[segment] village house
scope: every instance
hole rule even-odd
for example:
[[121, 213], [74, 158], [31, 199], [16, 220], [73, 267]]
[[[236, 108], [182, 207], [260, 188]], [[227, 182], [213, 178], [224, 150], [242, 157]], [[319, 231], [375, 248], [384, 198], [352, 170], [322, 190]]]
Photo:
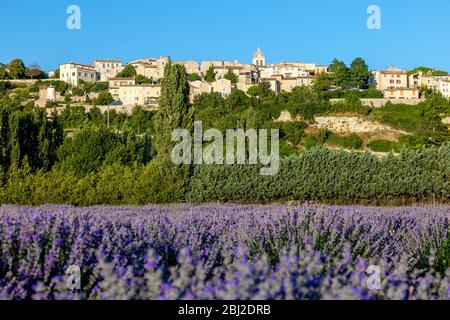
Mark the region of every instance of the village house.
[[230, 80], [222, 78], [215, 81], [210, 84], [212, 89], [211, 92], [216, 92], [218, 93], [224, 98], [228, 97], [231, 93], [233, 91], [234, 87]]
[[70, 62], [71, 63], [61, 64], [60, 67], [60, 80], [65, 82], [74, 86], [78, 86], [80, 83], [80, 81], [89, 82], [97, 82], [97, 72], [93, 66]]
[[287, 78], [282, 78], [280, 81], [280, 89], [281, 91], [290, 92], [296, 87], [305, 86], [311, 86], [314, 78], [312, 76], [306, 75], [308, 76], [302, 76]]
[[244, 69], [244, 66], [216, 66], [214, 67], [213, 67], [216, 74], [216, 79], [220, 79], [224, 78], [226, 74], [230, 71], [234, 73], [238, 78], [240, 74]]
[[189, 82], [190, 90], [190, 94], [189, 98], [192, 103], [195, 97], [195, 96], [199, 95], [203, 93], [210, 93], [211, 91], [211, 89], [209, 83], [199, 80], [195, 80], [197, 81], [191, 81]]
[[100, 81], [107, 81], [111, 78], [118, 76], [116, 75], [124, 69], [120, 60], [104, 60], [96, 59], [93, 63], [95, 69], [97, 73], [97, 80]]
[[384, 93], [384, 97], [387, 99], [404, 100], [419, 99], [419, 90], [416, 88], [388, 88], [383, 91]]
[[[209, 68], [212, 67], [216, 70], [216, 72], [221, 68], [230, 68], [236, 67], [234, 68], [240, 67], [241, 70], [244, 69], [244, 65], [235, 60], [236, 61], [204, 61], [201, 63], [200, 72], [201, 76], [205, 76]], [[224, 74], [224, 72], [221, 73]]]
[[409, 75], [409, 81], [410, 87], [421, 88], [419, 87], [425, 86], [433, 90], [440, 90], [440, 81], [449, 79], [449, 75], [445, 73], [446, 74], [426, 74], [421, 70], [418, 71]]
[[119, 88], [123, 86], [126, 86], [135, 85], [135, 78], [110, 78], [109, 81], [109, 91], [115, 100], [119, 100]]
[[236, 86], [232, 84], [230, 80], [222, 78], [210, 83], [204, 81], [198, 80], [189, 82], [190, 90], [190, 98], [191, 102], [194, 100], [195, 96], [205, 93], [211, 93], [218, 92], [221, 96], [225, 98], [230, 95]]
[[389, 68], [385, 70], [381, 70], [373, 71], [374, 80], [376, 84], [377, 89], [384, 92], [387, 89], [398, 89], [409, 88], [409, 83], [408, 72], [405, 70], [401, 70], [397, 68], [393, 67], [389, 67]]
[[418, 71], [409, 75], [409, 79], [408, 79], [410, 87], [419, 88], [426, 84], [424, 84], [423, 73], [422, 71]]
[[438, 81], [438, 85], [439, 91], [442, 95], [448, 99], [450, 98], [450, 77], [445, 78], [447, 79], [442, 79]]
[[142, 59], [130, 62], [129, 64], [133, 66], [138, 74], [146, 77], [155, 81], [162, 79], [164, 75], [164, 71], [165, 67], [169, 61], [169, 57], [161, 57], [157, 59], [152, 58]]
[[118, 96], [120, 101], [125, 105], [143, 105], [141, 106], [158, 104], [158, 100], [161, 94], [161, 86], [153, 84], [144, 84], [140, 85], [132, 84], [130, 85], [123, 85], [118, 88]]
[[197, 61], [189, 60], [187, 61], [177, 61], [173, 63], [177, 64], [182, 65], [185, 67], [187, 74], [199, 74], [200, 72], [200, 70], [199, 65]]
[[149, 79], [155, 80], [155, 82], [158, 78], [158, 70], [156, 64], [152, 64], [148, 62], [140, 61], [130, 63], [135, 69], [137, 74], [140, 75], [144, 76]]

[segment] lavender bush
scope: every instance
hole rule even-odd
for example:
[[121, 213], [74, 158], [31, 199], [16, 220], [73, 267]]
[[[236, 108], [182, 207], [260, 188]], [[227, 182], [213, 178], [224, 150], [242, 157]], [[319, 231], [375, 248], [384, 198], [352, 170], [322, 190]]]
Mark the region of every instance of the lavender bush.
[[[407, 207], [393, 208], [310, 206], [254, 206], [212, 205], [194, 206], [177, 206], [115, 207], [80, 208], [59, 206], [27, 207], [5, 206], [0, 208], [0, 298], [5, 299], [308, 299], [450, 299], [450, 248], [449, 229], [450, 207]], [[81, 267], [81, 290], [67, 289], [66, 269], [73, 265]], [[366, 269], [370, 264], [381, 267], [381, 290], [368, 289]]]

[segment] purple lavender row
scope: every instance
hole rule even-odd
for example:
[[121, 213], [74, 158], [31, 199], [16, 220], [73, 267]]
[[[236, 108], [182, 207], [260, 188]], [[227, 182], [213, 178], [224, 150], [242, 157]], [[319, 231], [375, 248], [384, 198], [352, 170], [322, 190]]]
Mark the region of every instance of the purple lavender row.
[[[5, 206], [0, 208], [0, 298], [5, 299], [309, 299], [450, 299], [450, 271], [449, 206], [384, 208], [349, 206], [343, 207], [321, 206], [290, 206], [185, 205], [179, 206], [113, 207], [78, 208], [66, 206], [25, 207]], [[80, 290], [68, 288], [66, 271], [71, 266], [80, 266]], [[369, 288], [367, 268], [371, 265], [381, 269], [379, 289]]]

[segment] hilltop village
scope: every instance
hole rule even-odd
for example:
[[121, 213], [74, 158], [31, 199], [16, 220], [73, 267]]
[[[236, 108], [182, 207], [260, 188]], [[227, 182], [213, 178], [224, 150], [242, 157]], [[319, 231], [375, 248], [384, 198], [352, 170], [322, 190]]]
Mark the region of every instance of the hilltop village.
[[[318, 78], [339, 72], [339, 70], [331, 70], [330, 66], [319, 65], [314, 63], [286, 62], [268, 64], [262, 51], [258, 48], [253, 55], [251, 64], [244, 64], [237, 61], [204, 61], [200, 63], [192, 60], [184, 61], [174, 61], [174, 63], [183, 65], [188, 75], [191, 101], [199, 94], [216, 92], [226, 99], [233, 91], [238, 90], [248, 93], [251, 88], [263, 82], [268, 84], [274, 93], [291, 92], [295, 87], [304, 86], [312, 86]], [[161, 91], [160, 82], [164, 75], [164, 68], [171, 58], [165, 57], [135, 60], [125, 64], [118, 60], [94, 60], [93, 64], [89, 65], [73, 62], [61, 64], [57, 71], [48, 73], [50, 77], [59, 79], [74, 87], [84, 83], [108, 82], [109, 91], [114, 101], [118, 104], [127, 106], [138, 105], [144, 106], [149, 105], [157, 106]], [[421, 99], [420, 88], [426, 87], [441, 92], [443, 96], [450, 98], [450, 75], [445, 72], [429, 72], [419, 69], [411, 71], [390, 67], [385, 70], [378, 70], [370, 71], [370, 84], [383, 93], [384, 99], [397, 100], [408, 100], [408, 103], [419, 103]], [[51, 91], [47, 98], [57, 100]], [[364, 82], [357, 86], [364, 90]]]

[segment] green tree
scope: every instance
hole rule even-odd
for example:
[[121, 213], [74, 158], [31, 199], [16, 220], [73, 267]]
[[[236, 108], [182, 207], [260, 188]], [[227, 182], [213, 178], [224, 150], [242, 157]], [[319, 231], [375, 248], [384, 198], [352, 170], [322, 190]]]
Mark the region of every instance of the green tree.
[[137, 73], [134, 67], [130, 64], [128, 64], [121, 72], [117, 74], [117, 77], [130, 78], [134, 78], [137, 74]]
[[1, 66], [0, 69], [0, 80], [10, 79], [9, 78], [9, 74], [5, 67]]
[[215, 73], [214, 68], [212, 65], [207, 71], [206, 75], [205, 76], [205, 81], [210, 82], [214, 82], [216, 78], [216, 71]]
[[329, 67], [329, 71], [334, 74], [334, 85], [341, 88], [347, 86], [349, 83], [349, 76], [348, 69], [344, 62], [340, 61], [335, 58]]
[[112, 161], [118, 163], [132, 163], [135, 159], [135, 155], [133, 151], [134, 147], [129, 143], [127, 144], [128, 137], [125, 135], [122, 137], [103, 127], [87, 126], [75, 132], [73, 136], [65, 139], [63, 143], [57, 151], [57, 155], [62, 169], [66, 171], [74, 172], [77, 176], [83, 176], [89, 173], [98, 171], [104, 163], [111, 163]]
[[266, 81], [261, 81], [258, 85], [252, 86], [247, 90], [247, 94], [251, 97], [256, 97], [260, 99], [265, 99], [274, 98], [275, 94], [271, 87], [270, 83]]
[[438, 146], [450, 141], [450, 133], [448, 128], [442, 121], [441, 115], [449, 108], [449, 104], [448, 100], [443, 97], [440, 93], [434, 93], [427, 99], [423, 116], [425, 118], [421, 124], [418, 134], [418, 136], [421, 142], [422, 143], [427, 146], [434, 145]]
[[201, 80], [201, 77], [196, 73], [190, 73], [192, 74], [188, 74], [187, 77], [188, 81], [194, 81]]
[[98, 97], [95, 101], [97, 105], [110, 105], [114, 100], [110, 92], [106, 91], [104, 91], [100, 93]]
[[325, 72], [320, 72], [322, 73], [317, 74], [313, 82], [313, 90], [318, 93], [319, 93], [330, 90], [330, 89], [333, 84], [334, 78], [332, 75]]
[[60, 68], [58, 68], [54, 71], [54, 75], [53, 78], [55, 79], [59, 79], [60, 77]]
[[152, 83], [152, 80], [142, 75], [136, 75], [135, 80], [136, 84], [148, 84]]
[[157, 159], [162, 176], [166, 177], [164, 188], [167, 202], [177, 202], [182, 200], [186, 194], [192, 169], [190, 165], [176, 164], [173, 163], [171, 157], [172, 150], [179, 141], [172, 141], [172, 131], [179, 129], [185, 129], [192, 133], [193, 131], [193, 113], [189, 101], [189, 86], [185, 68], [181, 65], [173, 64], [170, 62], [166, 65], [162, 84], [159, 111], [156, 116], [155, 125], [156, 136], [155, 137], [155, 146], [157, 153]]
[[355, 87], [361, 88], [362, 87], [367, 87], [367, 86], [369, 82], [370, 74], [368, 66], [364, 60], [365, 59], [359, 58], [355, 58], [351, 64], [349, 71], [350, 84]]
[[225, 74], [224, 78], [231, 81], [231, 83], [237, 83], [238, 81], [238, 77], [230, 68], [226, 74]]
[[109, 82], [107, 81], [103, 81], [105, 82], [96, 82], [95, 84], [91, 83], [85, 83], [83, 86], [85, 90], [89, 92], [90, 91], [98, 93], [100, 93], [109, 89]]
[[252, 97], [256, 97], [259, 96], [260, 92], [260, 89], [258, 85], [254, 85], [254, 86], [249, 87], [247, 91], [247, 94]]
[[36, 63], [34, 63], [29, 66], [29, 67], [25, 69], [25, 75], [27, 78], [34, 79], [43, 79], [47, 77], [46, 73], [42, 71], [40, 66]]
[[9, 72], [10, 76], [14, 79], [23, 79], [25, 76], [25, 66], [22, 60], [20, 59], [15, 59], [11, 61], [9, 65]]
[[270, 83], [266, 81], [262, 81], [258, 84], [259, 90], [259, 97], [264, 99], [267, 98], [271, 98], [275, 96], [275, 94], [271, 87]]
[[3, 106], [0, 110], [0, 162], [6, 171], [13, 166], [19, 167], [26, 156], [28, 163], [33, 170], [43, 169], [48, 170], [56, 161], [56, 150], [61, 143], [63, 134], [61, 124], [54, 114], [49, 119], [45, 110], [40, 108], [32, 109], [16, 110]]

